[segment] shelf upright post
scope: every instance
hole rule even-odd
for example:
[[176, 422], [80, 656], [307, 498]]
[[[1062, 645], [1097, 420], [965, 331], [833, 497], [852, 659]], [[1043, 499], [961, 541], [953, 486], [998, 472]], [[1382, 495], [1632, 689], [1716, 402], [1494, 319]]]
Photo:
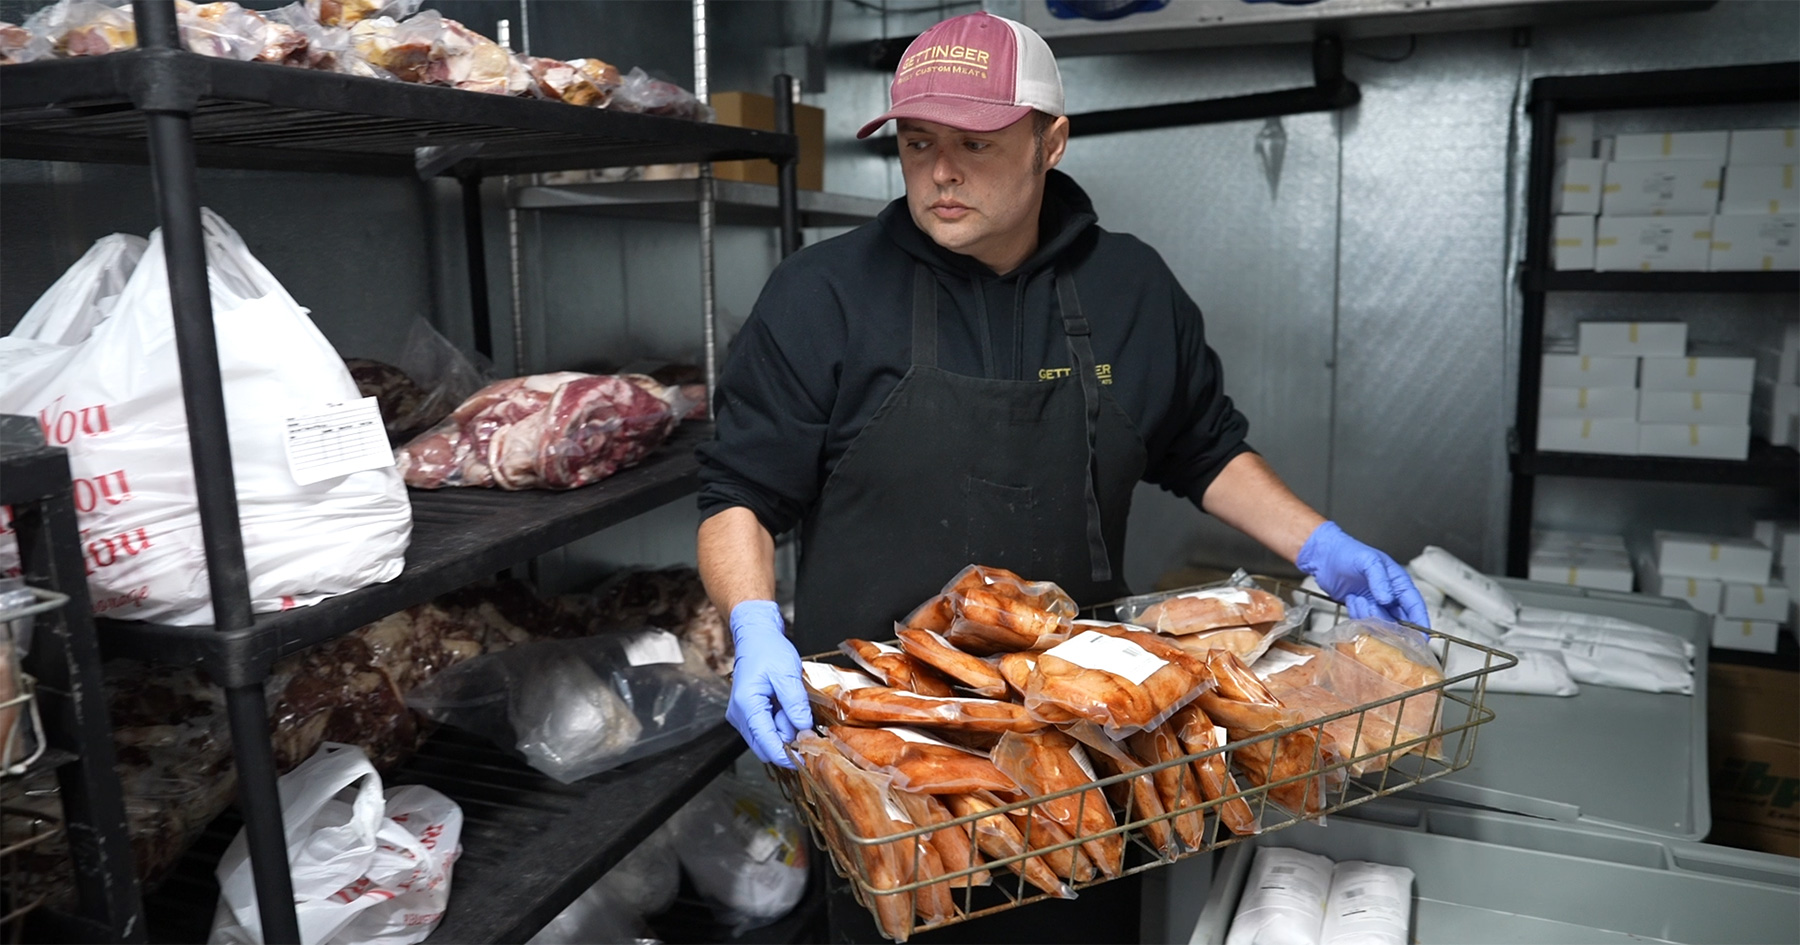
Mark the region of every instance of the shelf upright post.
[[[797, 168], [799, 157], [797, 153], [777, 161], [781, 257], [785, 258], [799, 249], [801, 242], [800, 223], [797, 202]], [[795, 135], [794, 102], [798, 90], [794, 76], [781, 74], [774, 77], [773, 88], [775, 104], [775, 129], [777, 133]]]
[[[1529, 284], [1522, 287], [1521, 336], [1514, 452], [1507, 539], [1506, 574], [1519, 578], [1527, 575], [1535, 493], [1535, 475], [1525, 461], [1536, 454], [1546, 300], [1545, 292]], [[1551, 266], [1552, 182], [1554, 175], [1558, 110], [1556, 100], [1535, 94], [1530, 105], [1532, 135], [1528, 165], [1525, 271], [1543, 272]]]
[[[470, 167], [457, 170], [455, 175], [461, 187], [464, 235], [470, 286], [470, 303], [474, 344], [478, 352], [491, 360], [494, 355], [485, 252], [482, 203], [482, 177], [479, 171]], [[515, 351], [515, 367], [521, 354]]]
[[[699, 226], [701, 295], [704, 371], [706, 384], [708, 417], [714, 419], [718, 366], [714, 258], [715, 190], [712, 163], [703, 159], [699, 162], [698, 183], [698, 218]], [[692, 0], [693, 59], [694, 65], [694, 94], [701, 103], [709, 103], [709, 82], [707, 0]]]
[[[193, 91], [166, 80], [140, 90], [157, 209], [169, 279], [175, 341], [182, 383], [215, 628], [220, 633], [249, 629], [253, 619], [209, 292], [192, 133]], [[264, 671], [224, 681], [239, 780], [239, 800], [245, 822], [265, 940], [271, 943], [299, 942], [299, 938], [263, 685]], [[134, 3], [134, 17], [140, 47], [146, 56], [175, 56], [180, 44], [173, 0]], [[171, 69], [160, 77], [170, 81], [175, 74]]]

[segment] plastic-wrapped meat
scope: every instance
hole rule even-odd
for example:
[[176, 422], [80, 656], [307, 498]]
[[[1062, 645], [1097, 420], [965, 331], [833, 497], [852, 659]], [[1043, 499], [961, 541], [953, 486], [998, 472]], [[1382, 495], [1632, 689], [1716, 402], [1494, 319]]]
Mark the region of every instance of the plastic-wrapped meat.
[[390, 440], [402, 442], [418, 432], [420, 427], [431, 425], [443, 418], [437, 417], [419, 422], [429, 394], [400, 369], [380, 361], [352, 358], [344, 361], [362, 396], [375, 396]]
[[25, 21], [24, 28], [49, 42], [57, 55], [70, 57], [100, 55], [136, 47], [135, 23], [129, 7], [118, 7], [96, 0], [61, 0], [36, 12]]
[[0, 21], [0, 65], [15, 64], [34, 61], [52, 56], [53, 50], [49, 41], [22, 26]]
[[713, 116], [711, 107], [701, 102], [692, 93], [677, 85], [654, 78], [635, 66], [620, 82], [620, 87], [614, 95], [612, 107], [626, 111], [700, 121], [710, 121]]
[[659, 392], [664, 388], [645, 376], [589, 376], [563, 384], [556, 392], [547, 411], [549, 417], [540, 447], [539, 469], [545, 484], [551, 488], [574, 488], [608, 477], [621, 468], [635, 465], [670, 434], [681, 416]]
[[557, 602], [579, 608], [578, 614], [595, 628], [609, 628], [653, 626], [675, 632], [687, 646], [699, 654], [716, 675], [730, 674], [735, 656], [733, 642], [725, 620], [708, 597], [697, 571], [683, 566], [660, 570], [629, 570], [618, 573], [590, 595], [559, 598]]
[[530, 56], [527, 61], [539, 93], [546, 98], [580, 106], [605, 107], [620, 84], [620, 77], [616, 68], [602, 60], [589, 58], [567, 61]]
[[[1008, 732], [993, 752], [993, 763], [1032, 796], [1050, 795], [1096, 781], [1097, 777], [1080, 743], [1068, 735], [1053, 729], [1027, 735]], [[1124, 837], [1118, 833], [1100, 836], [1118, 825], [1106, 800], [1098, 788], [1039, 802], [1033, 806], [1073, 837], [1084, 838], [1081, 847], [1107, 877], [1118, 877], [1122, 868]]]
[[315, 21], [328, 26], [348, 27], [364, 19], [385, 16], [398, 20], [403, 20], [417, 12], [423, 0], [305, 0], [304, 8]]
[[442, 31], [441, 18], [431, 14], [400, 23], [387, 16], [361, 19], [349, 28], [350, 44], [357, 57], [392, 77], [406, 82], [423, 83], [434, 59], [441, 58], [442, 50], [437, 40]]
[[532, 89], [533, 79], [529, 67], [521, 62], [507, 49], [452, 19], [443, 18], [443, 29], [438, 42], [441, 52], [433, 57], [425, 72], [425, 81], [431, 84], [446, 85], [468, 91], [507, 95], [521, 95]]

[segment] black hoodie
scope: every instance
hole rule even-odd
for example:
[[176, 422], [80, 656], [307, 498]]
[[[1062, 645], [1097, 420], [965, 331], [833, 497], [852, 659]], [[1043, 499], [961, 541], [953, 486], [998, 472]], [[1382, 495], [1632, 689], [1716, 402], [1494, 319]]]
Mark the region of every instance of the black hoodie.
[[1248, 423], [1224, 393], [1219, 357], [1205, 344], [1202, 315], [1156, 252], [1133, 236], [1103, 231], [1088, 197], [1069, 176], [1053, 170], [1047, 176], [1038, 250], [1017, 270], [1000, 276], [974, 258], [943, 249], [915, 226], [903, 198], [892, 202], [873, 222], [795, 253], [775, 269], [729, 353], [718, 391], [716, 440], [701, 447], [700, 509], [706, 517], [733, 506], [748, 507], [773, 535], [786, 531], [812, 510], [829, 474], [910, 365], [912, 289], [915, 262], [927, 264], [939, 282], [939, 367], [950, 373], [998, 379], [1049, 379], [1068, 372], [1069, 358], [1054, 300], [1052, 273], [1058, 261], [1072, 267], [1106, 393], [1118, 402], [1147, 446], [1146, 480], [1199, 503], [1208, 485], [1231, 458], [1250, 449], [1244, 440]]

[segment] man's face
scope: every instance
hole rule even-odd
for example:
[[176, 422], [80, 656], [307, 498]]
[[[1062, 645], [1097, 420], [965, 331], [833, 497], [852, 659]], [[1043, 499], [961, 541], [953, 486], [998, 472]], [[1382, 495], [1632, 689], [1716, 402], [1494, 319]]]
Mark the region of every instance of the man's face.
[[1038, 165], [1033, 116], [1029, 115], [1004, 129], [985, 133], [962, 131], [943, 124], [913, 119], [898, 120], [898, 139], [909, 210], [917, 226], [942, 247], [974, 257], [1003, 273], [1020, 264], [1036, 245], [1038, 217], [1043, 194], [1045, 172], [1060, 160], [1066, 138], [1066, 121], [1059, 119], [1045, 137], [1043, 164]]

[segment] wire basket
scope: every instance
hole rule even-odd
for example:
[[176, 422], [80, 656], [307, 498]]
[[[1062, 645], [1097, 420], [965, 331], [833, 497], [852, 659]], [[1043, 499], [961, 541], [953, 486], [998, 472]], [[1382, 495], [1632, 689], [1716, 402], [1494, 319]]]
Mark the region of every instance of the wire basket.
[[[1031, 861], [1051, 866], [1072, 892], [1334, 813], [1457, 771], [1473, 761], [1478, 727], [1495, 718], [1485, 702], [1488, 675], [1518, 663], [1512, 655], [1450, 635], [1413, 626], [1443, 648], [1444, 664], [1479, 668], [1203, 752], [1187, 754], [1056, 792], [1001, 803], [994, 807], [884, 836], [861, 836], [835, 798], [804, 764], [772, 770], [859, 903], [870, 910], [883, 932], [895, 940], [1050, 898], [1054, 894], [1027, 880]], [[943, 862], [941, 874], [926, 868], [926, 838], [950, 828], [973, 835], [1000, 826], [994, 818], [1007, 818], [1023, 841], [1010, 855], [995, 855], [970, 841], [967, 862]], [[1240, 774], [1232, 790], [1183, 806], [1145, 813], [1129, 783], [1137, 779], [1173, 779], [1176, 797], [1203, 797], [1197, 782], [1202, 767], [1216, 768], [1215, 758]], [[1305, 599], [1318, 612], [1344, 617], [1342, 605], [1286, 583], [1258, 577], [1257, 585], [1290, 599]], [[1088, 804], [1106, 804], [1113, 827], [1078, 834], [1058, 827], [1053, 811], [1063, 813], [1064, 822], [1084, 823]], [[1253, 834], [1226, 829], [1220, 809], [1246, 803], [1261, 827]], [[1428, 733], [1402, 729], [1401, 721], [1424, 699], [1432, 712]], [[1325, 753], [1327, 726], [1339, 735], [1353, 725], [1350, 754]], [[1097, 850], [1116, 849], [1125, 848], [1110, 870], [1096, 868]], [[1295, 764], [1294, 746], [1311, 743], [1312, 753]], [[926, 908], [924, 902], [942, 903], [947, 892], [955, 908]], [[1152, 836], [1178, 837], [1180, 842], [1158, 845]], [[1074, 851], [1088, 852], [1085, 874]], [[842, 663], [838, 653], [809, 658]]]
[[[20, 784], [16, 777], [25, 773], [44, 754], [46, 746], [35, 693], [35, 679], [21, 668], [23, 654], [28, 650], [35, 616], [65, 606], [68, 596], [44, 589], [19, 585], [0, 587], [10, 597], [25, 597], [27, 593], [32, 602], [0, 607], [0, 663], [0, 726], [0, 779], [5, 779], [8, 793]], [[18, 941], [26, 915], [45, 903], [50, 893], [34, 881], [37, 871], [30, 866], [37, 847], [59, 834], [62, 823], [39, 812], [5, 803], [6, 794], [0, 794], [0, 941]]]

